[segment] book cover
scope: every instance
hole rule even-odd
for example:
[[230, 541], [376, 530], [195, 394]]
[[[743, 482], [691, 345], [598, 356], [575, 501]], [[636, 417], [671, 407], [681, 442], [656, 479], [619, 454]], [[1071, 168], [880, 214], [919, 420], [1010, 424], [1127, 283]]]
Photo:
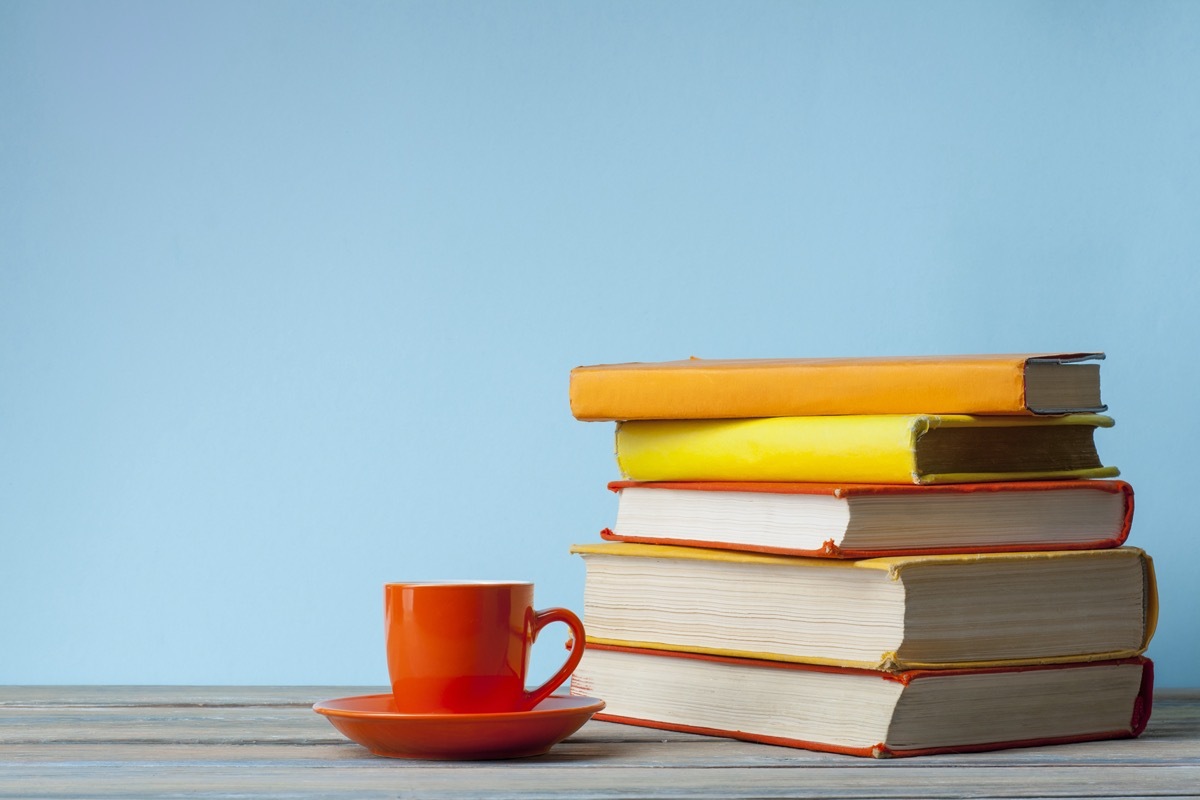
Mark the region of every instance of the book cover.
[[1102, 353], [1048, 353], [894, 357], [714, 360], [694, 359], [665, 362], [579, 366], [571, 372], [569, 392], [572, 412], [579, 420], [693, 419], [798, 416], [932, 413], [936, 414], [1023, 415], [1105, 411], [1100, 398], [1099, 365], [1091, 362], [1105, 358]]
[[595, 719], [698, 734], [729, 737], [756, 742], [876, 758], [979, 751], [1070, 742], [1136, 737], [1144, 731], [1153, 709], [1153, 663], [1142, 657], [1087, 663], [970, 670], [911, 671], [892, 673], [589, 644], [572, 682], [572, 694], [605, 697], [607, 706]]
[[970, 483], [1014, 480], [1112, 478], [1120, 474], [1116, 468], [1102, 465], [1096, 450], [1092, 432], [1115, 423], [1108, 416], [1081, 414], [1052, 417], [921, 415], [825, 416], [711, 420], [650, 420], [621, 422], [617, 426], [615, 440], [616, 459], [624, 478], [639, 481], [700, 481], [829, 482], [905, 484]]
[[1157, 589], [1152, 559], [1139, 548], [1012, 553], [906, 556], [848, 560], [778, 556], [740, 551], [609, 542], [571, 546], [585, 561], [584, 622], [589, 643], [890, 671], [1024, 665], [1125, 658], [1143, 653], [1152, 638], [1158, 619]]
[[1133, 518], [1134, 493], [1128, 482], [1107, 480], [1064, 480], [932, 485], [720, 482], [611, 482], [608, 488], [619, 496], [615, 525], [600, 532], [604, 540], [714, 548], [810, 557], [861, 558], [906, 554], [936, 554], [1114, 548], [1126, 542]]

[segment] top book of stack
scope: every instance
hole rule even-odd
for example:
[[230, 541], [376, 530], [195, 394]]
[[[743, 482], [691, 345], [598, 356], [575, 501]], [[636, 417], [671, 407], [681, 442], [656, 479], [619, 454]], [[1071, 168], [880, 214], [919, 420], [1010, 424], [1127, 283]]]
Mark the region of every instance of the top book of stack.
[[1103, 412], [1107, 408], [1100, 399], [1099, 363], [1084, 363], [1104, 359], [1104, 353], [1031, 354], [845, 358], [711, 360], [694, 358], [681, 361], [580, 366], [570, 372], [570, 402], [573, 415], [584, 422], [660, 419], [724, 419], [765, 417], [899, 414], [1044, 415]]

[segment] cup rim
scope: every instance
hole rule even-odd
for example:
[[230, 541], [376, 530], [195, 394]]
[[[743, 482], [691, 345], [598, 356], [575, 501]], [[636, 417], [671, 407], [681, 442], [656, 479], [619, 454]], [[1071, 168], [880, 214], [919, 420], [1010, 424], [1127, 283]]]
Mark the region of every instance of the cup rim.
[[384, 586], [389, 587], [436, 588], [464, 588], [489, 586], [493, 587], [510, 586], [533, 586], [533, 581], [493, 580], [433, 580], [431, 581], [408, 581], [386, 582]]

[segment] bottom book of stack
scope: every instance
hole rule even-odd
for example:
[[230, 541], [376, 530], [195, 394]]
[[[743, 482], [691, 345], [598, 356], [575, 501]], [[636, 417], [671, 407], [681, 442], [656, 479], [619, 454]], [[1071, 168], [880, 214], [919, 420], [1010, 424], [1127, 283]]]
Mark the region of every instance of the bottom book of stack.
[[896, 672], [823, 666], [589, 643], [572, 681], [572, 693], [604, 698], [608, 706], [596, 719], [863, 756], [883, 757], [974, 751], [1041, 744], [1134, 737], [1142, 732], [1151, 713], [1153, 664], [1143, 656], [1092, 662], [972, 669], [915, 670]]

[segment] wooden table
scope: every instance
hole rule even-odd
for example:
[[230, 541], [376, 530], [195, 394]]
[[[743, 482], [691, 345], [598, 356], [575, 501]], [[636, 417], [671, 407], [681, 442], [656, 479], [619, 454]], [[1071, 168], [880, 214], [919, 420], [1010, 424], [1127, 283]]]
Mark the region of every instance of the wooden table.
[[1144, 736], [1136, 740], [1067, 745], [991, 753], [877, 761], [637, 728], [593, 721], [546, 756], [506, 762], [423, 762], [378, 758], [345, 739], [309, 708], [315, 700], [383, 690], [358, 687], [0, 687], [0, 797], [335, 797], [374, 798], [462, 796], [604, 798], [629, 796], [697, 798], [850, 797], [1200, 797], [1200, 691], [1157, 693], [1154, 715]]

